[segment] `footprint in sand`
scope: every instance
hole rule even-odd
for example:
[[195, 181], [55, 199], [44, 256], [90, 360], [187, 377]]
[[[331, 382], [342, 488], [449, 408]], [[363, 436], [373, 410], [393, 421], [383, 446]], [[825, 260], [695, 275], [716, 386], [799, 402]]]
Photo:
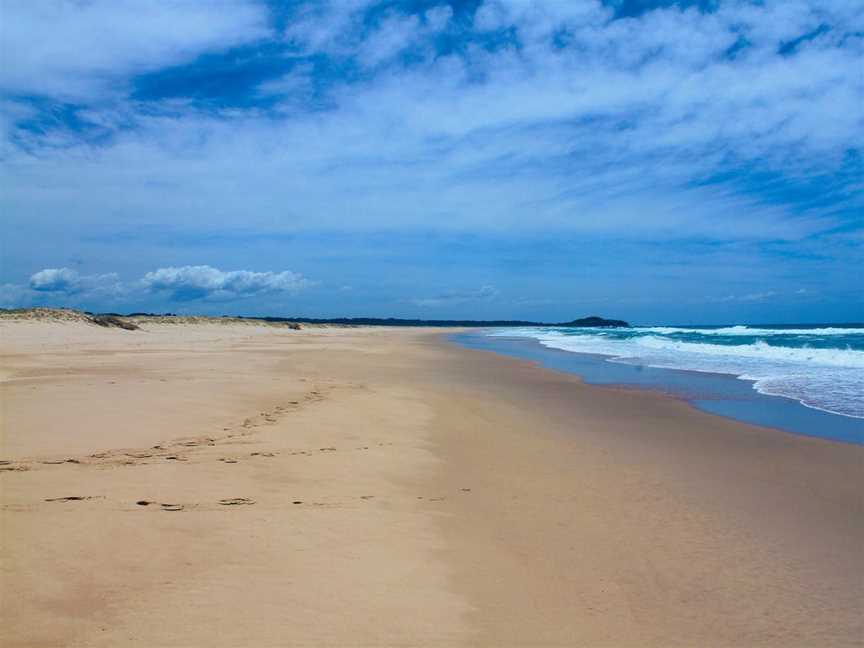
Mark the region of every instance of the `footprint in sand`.
[[195, 439], [189, 440], [179, 441], [173, 444], [174, 445], [186, 447], [195, 447], [205, 445], [211, 446], [215, 445], [215, 439], [209, 438], [204, 439]]
[[28, 471], [31, 469], [27, 466], [23, 465], [0, 465], [0, 471], [7, 472], [19, 472]]
[[184, 509], [184, 505], [180, 504], [175, 504], [161, 503], [145, 500], [140, 500], [136, 502], [137, 505], [142, 506], [158, 505], [162, 510], [169, 511], [179, 511]]
[[231, 458], [222, 458], [219, 460], [225, 463], [237, 463], [239, 462], [235, 459]]
[[250, 505], [255, 504], [254, 500], [247, 498], [228, 498], [219, 500], [219, 504], [228, 506], [233, 505]]
[[52, 498], [47, 498], [43, 501], [50, 502], [61, 502], [76, 501], [80, 501], [103, 498], [103, 496], [66, 496], [62, 497]]

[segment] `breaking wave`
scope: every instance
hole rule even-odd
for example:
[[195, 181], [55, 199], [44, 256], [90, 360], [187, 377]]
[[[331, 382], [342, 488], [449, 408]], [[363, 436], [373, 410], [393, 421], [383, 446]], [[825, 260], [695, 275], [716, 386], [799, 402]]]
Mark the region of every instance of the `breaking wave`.
[[619, 329], [561, 328], [526, 328], [499, 330], [489, 335], [520, 336], [533, 338], [548, 347], [571, 352], [604, 355], [611, 361], [646, 366], [727, 374], [753, 382], [754, 388], [762, 393], [796, 399], [806, 406], [849, 417], [864, 418], [864, 328], [839, 326], [756, 328], [733, 326], [729, 327], [641, 327]]

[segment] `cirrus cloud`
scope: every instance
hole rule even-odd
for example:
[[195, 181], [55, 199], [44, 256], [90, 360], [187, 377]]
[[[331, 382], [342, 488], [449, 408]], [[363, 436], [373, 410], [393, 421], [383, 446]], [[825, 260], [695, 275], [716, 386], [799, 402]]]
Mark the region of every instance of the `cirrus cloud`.
[[128, 76], [189, 60], [204, 52], [261, 38], [268, 33], [267, 12], [260, 4], [241, 0], [194, 3], [172, 0], [153, 2], [138, 0], [37, 0], [4, 0], [2, 10], [5, 24], [2, 34], [4, 63], [0, 69], [0, 86], [9, 93], [46, 96], [64, 100], [93, 100], [94, 95], [116, 94]]

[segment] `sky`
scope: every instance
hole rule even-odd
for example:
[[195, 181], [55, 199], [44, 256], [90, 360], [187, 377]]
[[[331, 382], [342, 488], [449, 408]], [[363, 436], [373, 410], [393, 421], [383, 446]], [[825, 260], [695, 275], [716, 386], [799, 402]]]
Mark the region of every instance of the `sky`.
[[595, 314], [642, 323], [756, 323], [864, 321], [864, 8], [858, 0], [707, 1], [481, 0], [212, 0], [0, 0], [0, 216], [0, 307], [59, 306], [92, 310], [325, 317], [517, 318], [555, 322]]

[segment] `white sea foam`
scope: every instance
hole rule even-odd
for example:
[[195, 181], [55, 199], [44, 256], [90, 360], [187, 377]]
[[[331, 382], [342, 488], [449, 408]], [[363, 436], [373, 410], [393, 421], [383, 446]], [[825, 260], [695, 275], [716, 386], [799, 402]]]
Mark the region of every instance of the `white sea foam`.
[[639, 332], [667, 334], [682, 333], [700, 335], [741, 336], [763, 336], [786, 335], [827, 336], [850, 335], [864, 335], [864, 328], [851, 328], [833, 327], [798, 329], [779, 329], [753, 328], [742, 325], [710, 329], [702, 328], [670, 327], [636, 327], [632, 330]]
[[[545, 346], [567, 351], [610, 356], [610, 361], [647, 366], [729, 374], [753, 382], [756, 389], [762, 393], [793, 398], [810, 407], [852, 417], [864, 418], [864, 351], [845, 348], [814, 348], [771, 345], [761, 340], [748, 344], [717, 344], [663, 337], [674, 332], [703, 333], [702, 329], [676, 329], [672, 327], [630, 329], [634, 334], [627, 337], [627, 330], [572, 330], [566, 333], [557, 330], [530, 328], [501, 330], [491, 335], [533, 337]], [[830, 331], [841, 330], [847, 335], [853, 335], [861, 329], [821, 329]], [[816, 333], [819, 329], [800, 329], [816, 335], [833, 335], [833, 333]], [[748, 329], [748, 334], [768, 337], [770, 333], [754, 333], [754, 329]], [[772, 329], [776, 333], [783, 329]]]
[[844, 367], [864, 369], [864, 351], [846, 349], [773, 346], [761, 340], [747, 345], [723, 345], [672, 340], [653, 336], [646, 336], [631, 339], [638, 346], [643, 346], [650, 349], [665, 350], [695, 355], [701, 354], [738, 360], [742, 358], [757, 359], [794, 364], [803, 363], [832, 367]]

